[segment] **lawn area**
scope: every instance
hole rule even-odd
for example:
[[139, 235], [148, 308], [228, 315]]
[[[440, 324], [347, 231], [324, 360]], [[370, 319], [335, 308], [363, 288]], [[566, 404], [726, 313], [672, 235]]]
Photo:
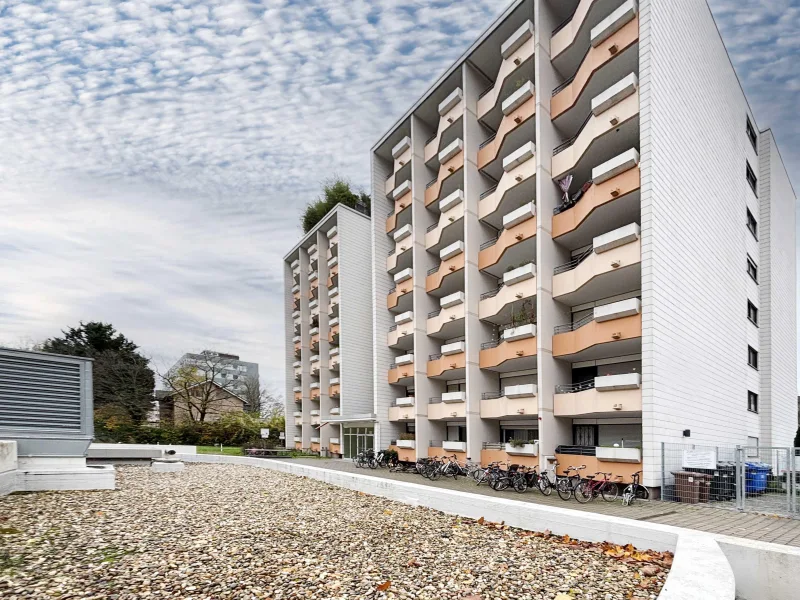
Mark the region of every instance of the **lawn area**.
[[221, 450], [219, 446], [197, 446], [197, 454], [213, 454], [232, 455], [239, 456], [243, 455], [242, 448], [238, 447], [233, 447], [223, 446]]

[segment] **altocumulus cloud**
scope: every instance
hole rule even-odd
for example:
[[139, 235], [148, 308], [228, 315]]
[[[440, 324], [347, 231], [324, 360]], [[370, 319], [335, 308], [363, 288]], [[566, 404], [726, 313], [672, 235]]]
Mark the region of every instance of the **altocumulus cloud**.
[[[375, 140], [506, 5], [495, 0], [322, 0], [243, 2], [172, 0], [71, 0], [32, 2], [0, 0], [0, 340], [12, 343], [22, 337], [40, 340], [81, 319], [109, 320], [163, 362], [189, 350], [211, 347], [238, 353], [261, 364], [265, 379], [280, 386], [283, 372], [280, 258], [298, 237], [298, 210], [318, 192], [320, 181], [336, 172], [363, 186], [368, 182], [368, 150]], [[713, 0], [712, 4], [748, 92], [752, 92], [759, 125], [774, 124], [788, 163], [796, 164], [800, 142], [791, 104], [797, 84], [797, 3], [785, 1]]]

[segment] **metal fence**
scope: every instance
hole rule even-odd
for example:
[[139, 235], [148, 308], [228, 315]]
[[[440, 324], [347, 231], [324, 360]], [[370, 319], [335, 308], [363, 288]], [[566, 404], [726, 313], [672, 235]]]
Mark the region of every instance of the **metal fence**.
[[663, 443], [661, 450], [661, 498], [665, 501], [800, 518], [800, 448], [779, 447], [731, 446], [712, 446], [671, 444]]

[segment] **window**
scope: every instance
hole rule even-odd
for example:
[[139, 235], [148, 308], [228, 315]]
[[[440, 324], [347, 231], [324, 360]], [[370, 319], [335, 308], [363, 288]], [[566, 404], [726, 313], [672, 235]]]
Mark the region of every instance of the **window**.
[[747, 135], [750, 140], [754, 149], [758, 154], [757, 143], [758, 138], [756, 132], [748, 116], [746, 119], [746, 129]]
[[755, 392], [748, 391], [748, 411], [755, 413], [758, 413], [758, 394], [754, 393]]
[[756, 195], [758, 195], [757, 188], [757, 178], [752, 169], [749, 163], [746, 160], [746, 177], [749, 184], [752, 189]]
[[758, 458], [760, 453], [759, 452], [759, 438], [755, 437], [747, 436], [747, 452], [746, 456], [749, 458]]
[[758, 352], [754, 349], [748, 345], [748, 362], [749, 366], [750, 366], [756, 370], [758, 370]]
[[755, 218], [749, 209], [747, 209], [747, 226], [750, 231], [756, 240], [758, 240], [757, 226], [757, 222]]
[[758, 310], [756, 306], [752, 302], [748, 301], [747, 315], [749, 320], [755, 325], [758, 326]]
[[753, 260], [748, 256], [747, 259], [747, 271], [751, 278], [758, 284], [758, 268]]

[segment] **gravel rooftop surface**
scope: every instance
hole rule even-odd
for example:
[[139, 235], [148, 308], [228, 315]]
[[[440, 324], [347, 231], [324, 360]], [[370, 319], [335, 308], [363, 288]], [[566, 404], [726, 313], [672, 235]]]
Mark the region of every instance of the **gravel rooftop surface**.
[[454, 517], [425, 508], [413, 507], [298, 477], [250, 467], [230, 465], [188, 465], [183, 473], [153, 474], [147, 467], [127, 466], [117, 467], [117, 491], [22, 494], [0, 498], [0, 596], [5, 600], [24, 598], [164, 598], [209, 599], [215, 598], [322, 599], [385, 598], [448, 599], [624, 600], [657, 597], [666, 577], [672, 556], [601, 544], [583, 543], [543, 533], [531, 533], [497, 524]]

